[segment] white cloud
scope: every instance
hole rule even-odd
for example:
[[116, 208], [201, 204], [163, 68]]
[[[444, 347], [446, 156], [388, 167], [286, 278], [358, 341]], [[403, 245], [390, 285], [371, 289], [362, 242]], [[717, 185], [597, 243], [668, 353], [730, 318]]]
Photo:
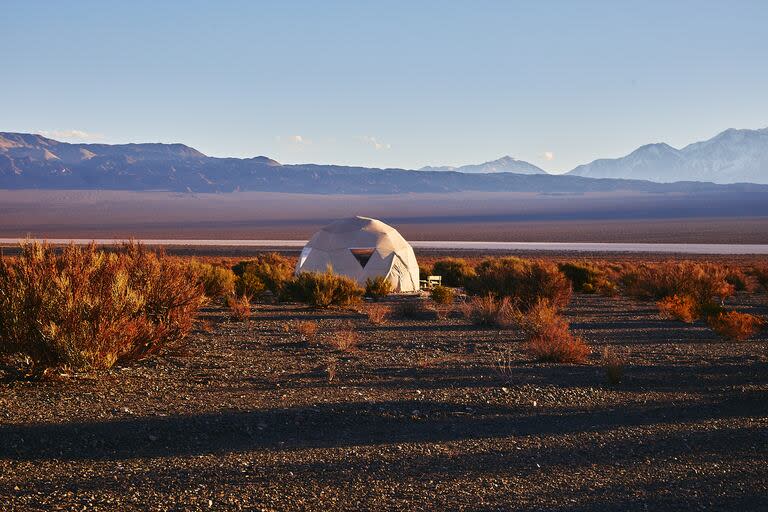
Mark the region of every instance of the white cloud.
[[549, 161], [550, 161], [554, 160], [555, 156], [553, 152], [549, 151], [545, 151], [541, 156], [544, 160]]
[[39, 133], [44, 136], [56, 139], [83, 140], [100, 140], [105, 138], [102, 134], [88, 132], [81, 130], [71, 129], [73, 130], [64, 130], [40, 131]]
[[304, 145], [311, 144], [311, 141], [301, 135], [289, 135], [287, 136], [277, 136], [276, 139], [277, 141], [299, 146]]
[[391, 148], [391, 144], [381, 142], [372, 136], [361, 136], [356, 138], [357, 139], [371, 146], [376, 150], [387, 150]]

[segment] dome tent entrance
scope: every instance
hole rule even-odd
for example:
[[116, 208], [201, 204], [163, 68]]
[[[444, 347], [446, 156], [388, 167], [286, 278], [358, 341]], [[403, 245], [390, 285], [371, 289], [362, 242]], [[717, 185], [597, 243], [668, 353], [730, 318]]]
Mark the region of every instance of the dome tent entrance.
[[395, 229], [379, 220], [358, 216], [333, 222], [316, 233], [303, 249], [296, 267], [296, 274], [303, 272], [325, 272], [330, 265], [334, 273], [345, 275], [350, 277], [362, 285], [367, 279], [382, 276], [389, 280], [395, 292], [419, 291], [419, 269], [413, 249]]

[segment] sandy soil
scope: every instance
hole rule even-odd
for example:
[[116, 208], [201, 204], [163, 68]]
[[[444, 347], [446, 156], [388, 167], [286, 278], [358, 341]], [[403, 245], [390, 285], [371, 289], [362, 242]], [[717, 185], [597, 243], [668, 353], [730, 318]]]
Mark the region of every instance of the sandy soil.
[[[765, 510], [768, 483], [768, 331], [742, 343], [722, 342], [703, 324], [688, 325], [659, 319], [652, 304], [577, 294], [567, 312], [574, 329], [594, 347], [586, 365], [541, 364], [530, 360], [515, 332], [475, 328], [461, 319], [397, 321], [374, 327], [361, 314], [345, 311], [314, 311], [298, 306], [259, 305], [250, 323], [231, 323], [223, 309], [212, 306], [203, 313], [210, 332], [195, 331], [185, 352], [110, 371], [98, 378], [67, 378], [45, 383], [0, 383], [0, 502], [5, 510], [639, 510]], [[623, 383], [607, 385], [598, 354], [608, 345], [629, 360]], [[357, 351], [336, 352], [327, 343], [345, 322], [351, 322], [361, 337]], [[735, 301], [742, 310], [766, 314], [765, 297], [739, 296]], [[297, 319], [316, 319], [321, 331], [309, 340], [295, 330]]]

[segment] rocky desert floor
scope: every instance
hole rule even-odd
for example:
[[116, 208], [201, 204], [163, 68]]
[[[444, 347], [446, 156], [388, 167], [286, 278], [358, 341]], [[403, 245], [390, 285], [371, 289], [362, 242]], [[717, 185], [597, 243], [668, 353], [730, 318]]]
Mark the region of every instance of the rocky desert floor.
[[[577, 294], [566, 312], [575, 331], [594, 349], [586, 365], [542, 364], [530, 359], [517, 332], [474, 327], [461, 318], [395, 320], [373, 326], [363, 314], [350, 311], [315, 311], [296, 305], [256, 305], [250, 322], [231, 322], [224, 307], [210, 307], [203, 312], [204, 327], [194, 332], [183, 351], [95, 375], [65, 376], [42, 382], [0, 382], [0, 510], [740, 510], [768, 510], [768, 330], [745, 342], [723, 342], [701, 322], [691, 325], [660, 319], [652, 303]], [[600, 355], [605, 346], [627, 359], [622, 383], [608, 385]], [[333, 348], [333, 340], [351, 327], [360, 338], [356, 349], [342, 352]], [[766, 314], [765, 296], [737, 296], [736, 303], [742, 310]], [[299, 333], [298, 320], [315, 320], [320, 328], [314, 337]]]

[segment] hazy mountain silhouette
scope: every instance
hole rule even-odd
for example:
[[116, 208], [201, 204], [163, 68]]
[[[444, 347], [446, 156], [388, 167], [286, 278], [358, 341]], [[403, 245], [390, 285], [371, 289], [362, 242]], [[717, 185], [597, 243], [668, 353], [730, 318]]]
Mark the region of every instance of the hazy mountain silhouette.
[[[549, 175], [532, 165], [506, 157], [493, 162], [450, 170], [421, 170], [385, 169], [313, 164], [285, 165], [264, 156], [243, 159], [209, 157], [184, 144], [74, 144], [61, 142], [37, 135], [0, 132], [0, 188], [151, 190], [206, 192], [265, 191], [331, 194], [386, 194], [419, 192], [508, 191], [562, 194], [614, 191], [632, 191], [656, 193], [711, 191], [722, 190], [718, 185], [691, 182], [664, 184], [647, 181], [618, 179], [596, 179], [571, 175]], [[664, 144], [642, 147], [633, 154], [639, 163], [634, 167], [649, 172], [653, 165], [672, 165], [681, 159], [679, 151]], [[700, 155], [699, 168], [707, 169], [703, 155], [709, 154], [725, 160], [734, 151], [732, 139], [740, 139], [740, 132], [732, 135], [725, 131], [719, 144], [715, 138], [699, 147], [690, 146], [684, 150]], [[730, 190], [763, 190], [768, 188], [755, 185], [730, 186]], [[760, 158], [760, 152], [751, 152], [750, 161]], [[518, 172], [505, 172], [514, 168]]]
[[599, 178], [643, 179], [659, 182], [694, 181], [703, 181], [717, 183], [768, 183], [768, 128], [757, 130], [744, 130], [729, 129], [708, 140], [691, 144], [679, 150], [663, 143], [644, 145], [623, 158], [596, 160], [588, 164], [579, 166], [568, 173], [570, 175]]

